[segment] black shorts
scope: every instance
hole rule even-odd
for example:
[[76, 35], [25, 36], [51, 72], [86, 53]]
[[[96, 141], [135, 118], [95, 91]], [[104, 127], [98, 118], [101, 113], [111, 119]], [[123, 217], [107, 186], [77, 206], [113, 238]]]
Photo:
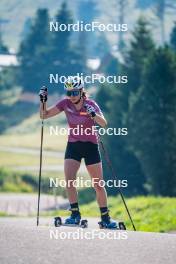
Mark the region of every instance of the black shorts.
[[73, 159], [78, 161], [81, 162], [81, 159], [84, 158], [85, 162], [86, 165], [90, 165], [98, 163], [101, 161], [101, 158], [98, 144], [95, 144], [91, 142], [84, 142], [79, 141], [75, 142], [68, 142], [67, 145], [65, 155], [65, 159]]

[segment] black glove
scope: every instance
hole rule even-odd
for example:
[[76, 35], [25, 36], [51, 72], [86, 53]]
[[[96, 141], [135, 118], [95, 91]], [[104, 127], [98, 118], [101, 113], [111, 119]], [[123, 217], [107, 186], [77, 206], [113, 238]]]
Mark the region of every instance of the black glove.
[[47, 93], [47, 89], [44, 85], [40, 90], [39, 93], [41, 103], [42, 102], [46, 102], [47, 101], [48, 91]]
[[95, 117], [96, 115], [95, 108], [92, 106], [87, 104], [86, 103], [85, 108], [88, 114], [90, 114], [91, 117]]

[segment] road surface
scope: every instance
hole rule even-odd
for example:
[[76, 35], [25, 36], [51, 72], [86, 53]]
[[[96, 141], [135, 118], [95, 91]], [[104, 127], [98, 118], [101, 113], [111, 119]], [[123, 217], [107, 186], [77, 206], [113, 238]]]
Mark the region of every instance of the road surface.
[[[85, 229], [69, 227], [60, 227], [56, 228], [52, 226], [51, 219], [41, 219], [40, 226], [36, 228], [36, 219], [23, 218], [0, 218], [0, 264], [9, 264], [13, 263], [18, 264], [68, 264], [84, 264], [82, 263], [91, 264], [148, 264], [174, 264], [176, 260], [176, 235], [172, 234], [150, 233], [140, 232], [99, 230], [97, 227], [97, 219], [89, 219], [89, 228]], [[108, 238], [108, 234], [115, 235], [117, 236], [112, 239]], [[93, 237], [90, 239], [85, 235], [89, 233]], [[101, 234], [101, 238], [97, 236], [93, 236], [93, 232], [99, 235]]]

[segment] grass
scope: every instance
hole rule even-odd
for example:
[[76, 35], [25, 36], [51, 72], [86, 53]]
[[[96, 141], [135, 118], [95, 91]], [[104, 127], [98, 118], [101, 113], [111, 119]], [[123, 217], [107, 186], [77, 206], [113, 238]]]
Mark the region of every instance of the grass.
[[3, 212], [0, 211], [0, 217], [9, 217], [9, 215], [7, 213]]
[[[12, 171], [6, 168], [4, 168], [0, 167], [0, 192], [17, 192], [15, 193], [25, 192], [30, 193], [39, 191], [38, 190], [38, 172], [32, 172], [34, 173], [26, 172], [22, 172]], [[52, 193], [54, 189], [49, 187], [49, 177], [63, 179], [64, 176], [62, 172], [57, 174], [51, 173], [51, 174], [43, 172], [42, 175], [42, 180], [41, 184], [42, 188], [42, 193]], [[65, 195], [65, 189], [60, 187], [56, 189], [57, 196], [58, 195]]]
[[[41, 131], [41, 121], [39, 115], [38, 108], [34, 105], [30, 105], [32, 104], [26, 106], [28, 110], [28, 116], [24, 116], [22, 119], [23, 114], [20, 115], [20, 110], [21, 112], [25, 105], [21, 105], [20, 102], [17, 102], [18, 107], [18, 111], [14, 110], [15, 112], [14, 117], [9, 117], [10, 120], [16, 119], [16, 123], [15, 121], [14, 124], [9, 124], [8, 129], [4, 133], [0, 135], [0, 146], [20, 147], [40, 149]], [[44, 121], [44, 136], [43, 145], [44, 149], [60, 151], [64, 151], [66, 146], [67, 140], [67, 135], [60, 135], [54, 134], [50, 135], [50, 129], [51, 125], [55, 130], [62, 128], [66, 128], [66, 119], [64, 113], [61, 113], [60, 115]], [[18, 120], [19, 115], [22, 118]], [[2, 112], [6, 112], [2, 108]], [[9, 110], [9, 114], [13, 112]], [[5, 116], [2, 118], [7, 119]]]
[[[4, 146], [17, 147], [29, 148], [40, 149], [40, 131], [38, 131], [33, 133], [27, 134], [22, 134], [24, 135], [18, 134], [5, 134], [0, 136], [0, 146]], [[66, 146], [67, 140], [67, 136], [63, 136], [51, 135], [49, 134], [49, 130], [47, 127], [44, 132], [44, 141], [43, 148], [46, 150], [60, 151], [64, 151]]]
[[[126, 201], [137, 229], [138, 231], [157, 232], [166, 232], [176, 230], [176, 198], [160, 197], [156, 197], [150, 196], [146, 197], [140, 196], [141, 197], [130, 198], [126, 199]], [[133, 230], [121, 200], [120, 197], [108, 197], [109, 204], [110, 214], [114, 219], [123, 220], [126, 225], [128, 230]], [[97, 205], [96, 201], [92, 202], [87, 205], [80, 206], [82, 215], [89, 217], [99, 217], [99, 209]], [[62, 215], [64, 216], [69, 214], [69, 212], [61, 211], [56, 211], [51, 213], [52, 216], [58, 215]]]
[[[32, 155], [26, 154], [11, 153], [2, 151], [0, 151], [0, 167], [3, 166], [3, 167], [28, 166], [35, 166], [39, 165], [39, 156]], [[43, 164], [46, 165], [59, 165], [63, 164], [63, 159], [61, 158], [51, 157], [43, 156]]]
[[[38, 179], [39, 171], [30, 171], [28, 170], [20, 171], [13, 169], [13, 170], [6, 167], [0, 167], [0, 191], [3, 192], [26, 192], [30, 193], [39, 191], [38, 190]], [[57, 180], [62, 180], [66, 177], [64, 177], [64, 172], [60, 171], [59, 172], [47, 171], [42, 171], [42, 183], [41, 181], [42, 189], [42, 193], [53, 193], [53, 190], [55, 190], [56, 194], [61, 196], [66, 197], [66, 191], [65, 187], [61, 186], [54, 188], [54, 184], [50, 189], [50, 177], [54, 180], [59, 179]], [[93, 200], [94, 200], [94, 196], [92, 196], [92, 191], [84, 191], [82, 187], [80, 190], [81, 203], [89, 202]], [[80, 177], [84, 177], [84, 179], [88, 178], [88, 175], [80, 172], [78, 175]]]

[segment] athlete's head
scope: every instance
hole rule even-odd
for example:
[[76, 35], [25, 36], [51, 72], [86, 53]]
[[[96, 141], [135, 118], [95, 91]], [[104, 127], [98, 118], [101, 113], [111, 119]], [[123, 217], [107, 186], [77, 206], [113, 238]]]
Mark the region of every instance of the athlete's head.
[[72, 103], [77, 104], [80, 102], [81, 98], [85, 95], [84, 90], [84, 83], [82, 79], [76, 76], [71, 76], [73, 77], [69, 77], [66, 81], [64, 85], [65, 91], [66, 89], [66, 94], [71, 101]]

